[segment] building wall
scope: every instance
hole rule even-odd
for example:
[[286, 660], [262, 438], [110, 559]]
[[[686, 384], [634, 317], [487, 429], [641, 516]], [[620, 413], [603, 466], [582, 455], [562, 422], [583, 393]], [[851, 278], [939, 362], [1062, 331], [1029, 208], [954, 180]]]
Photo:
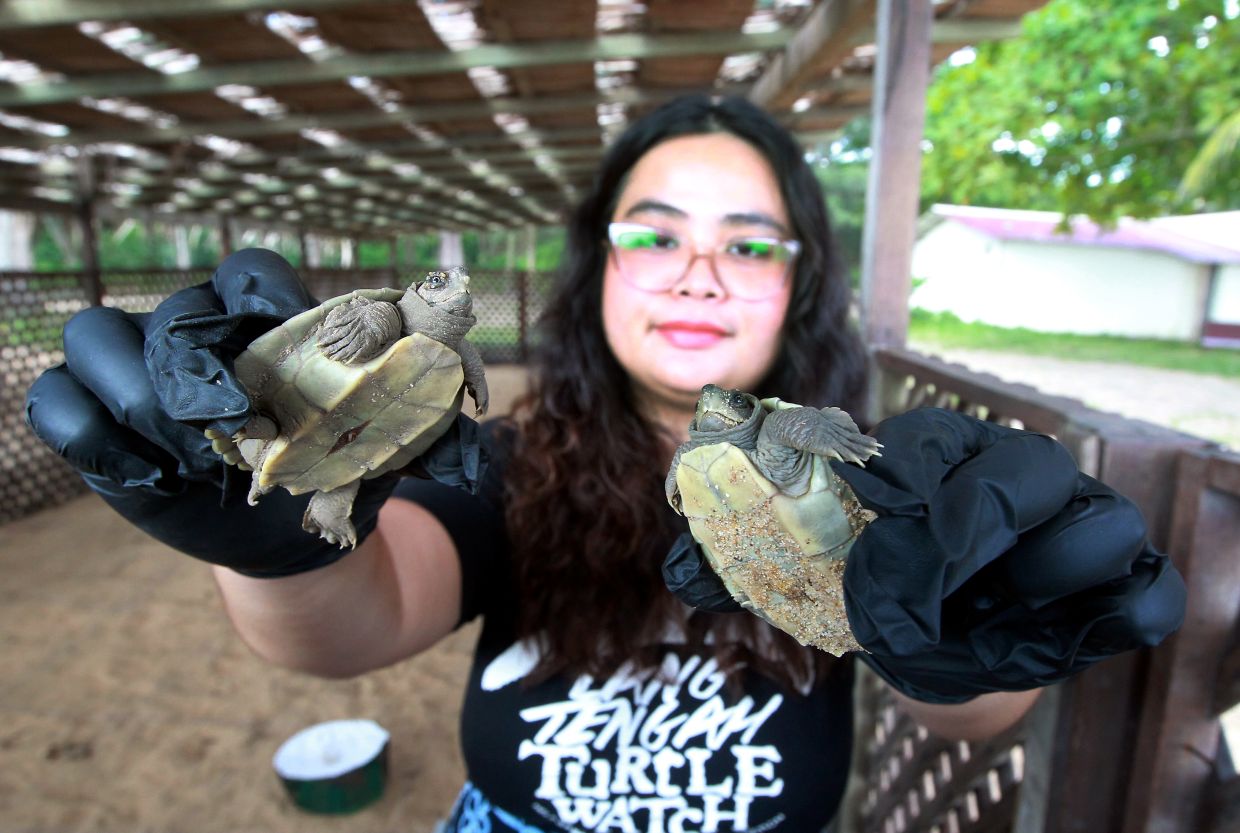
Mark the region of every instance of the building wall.
[[913, 279], [924, 280], [913, 292], [909, 305], [935, 311], [949, 311], [966, 321], [978, 321], [1004, 327], [1024, 327], [1038, 331], [1117, 335], [1196, 341], [1199, 337], [1208, 287], [1208, 267], [1151, 251], [999, 240], [947, 221], [924, 235], [913, 251]]
[[1220, 266], [1208, 316], [1209, 321], [1230, 324], [1240, 324], [1240, 263]]

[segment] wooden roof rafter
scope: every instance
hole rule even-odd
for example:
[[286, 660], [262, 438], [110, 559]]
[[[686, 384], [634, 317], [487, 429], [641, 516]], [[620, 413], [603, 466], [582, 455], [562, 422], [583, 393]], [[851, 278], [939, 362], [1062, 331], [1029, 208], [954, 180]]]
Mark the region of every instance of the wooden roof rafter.
[[[218, 15], [272, 10], [283, 6], [268, 0], [110, 0], [106, 3], [89, 0], [7, 0], [0, 8], [0, 29], [33, 29], [61, 25], [72, 25], [82, 20], [117, 21], [139, 21], [172, 17], [207, 18]], [[358, 0], [295, 0], [294, 8], [302, 13], [356, 4]], [[393, 3], [404, 2], [407, 0], [386, 0]], [[203, 20], [204, 25], [210, 25], [210, 20]], [[373, 2], [384, 0], [367, 0]]]
[[353, 77], [385, 78], [451, 74], [481, 67], [505, 69], [636, 58], [765, 51], [782, 47], [791, 35], [786, 32], [743, 34], [610, 35], [586, 40], [545, 42], [527, 45], [489, 44], [453, 52], [349, 55], [310, 64], [300, 61], [270, 61], [223, 65], [171, 75], [142, 72], [116, 74], [100, 78], [77, 78], [55, 83], [33, 83], [0, 89], [0, 108], [41, 105], [75, 101], [85, 97], [129, 97], [209, 91], [225, 85], [245, 85], [269, 88], [323, 81], [341, 81]]
[[[426, 222], [452, 223], [457, 215], [483, 226], [543, 224], [579, 193], [608, 141], [608, 119], [625, 112], [630, 118], [691, 89], [749, 94], [807, 142], [823, 141], [871, 105], [875, 0], [822, 0], [771, 15], [754, 0], [651, 1], [619, 27], [601, 24], [598, 0], [556, 5], [557, 15], [545, 12], [546, 0], [477, 0], [470, 6], [480, 30], [463, 46], [439, 31], [415, 0], [303, 0], [284, 7], [254, 0], [12, 0], [0, 8], [0, 51], [61, 74], [58, 84], [0, 84], [0, 107], [15, 115], [68, 125], [67, 136], [42, 135], [31, 129], [0, 128], [0, 146], [27, 171], [0, 173], [0, 202], [36, 206], [66, 196], [52, 165], [30, 164], [30, 153], [99, 153], [103, 199], [126, 204], [136, 197], [169, 207], [242, 211], [240, 200], [271, 202], [263, 211], [340, 212], [340, 206], [321, 197], [343, 193], [375, 204], [365, 221], [404, 216], [416, 206], [395, 192], [419, 193]], [[1020, 17], [1046, 0], [952, 0], [934, 5], [934, 61], [970, 41], [1015, 35]], [[98, 38], [86, 38], [73, 24], [90, 19], [132, 24], [162, 43], [198, 56], [198, 68], [170, 75]], [[289, 9], [344, 52], [313, 55], [293, 42], [274, 11]], [[81, 106], [86, 92], [168, 112], [177, 122], [157, 128], [137, 114]], [[284, 106], [272, 118], [215, 91], [222, 82], [237, 83]], [[739, 50], [759, 54], [757, 77], [719, 68]], [[479, 88], [466, 73], [481, 69], [507, 79], [506, 92]], [[143, 148], [148, 159], [125, 160], [125, 146]], [[299, 187], [313, 184], [310, 198], [298, 197]], [[613, 60], [629, 68], [598, 69]]]

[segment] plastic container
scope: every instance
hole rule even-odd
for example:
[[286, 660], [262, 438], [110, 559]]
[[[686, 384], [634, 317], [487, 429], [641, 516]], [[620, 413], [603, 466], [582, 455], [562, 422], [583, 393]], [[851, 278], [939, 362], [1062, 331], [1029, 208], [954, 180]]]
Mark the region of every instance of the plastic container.
[[328, 814], [345, 814], [355, 812], [377, 801], [382, 795], [386, 786], [390, 734], [372, 720], [349, 719], [320, 723], [299, 731], [284, 742], [273, 756], [273, 767], [295, 804], [308, 812]]

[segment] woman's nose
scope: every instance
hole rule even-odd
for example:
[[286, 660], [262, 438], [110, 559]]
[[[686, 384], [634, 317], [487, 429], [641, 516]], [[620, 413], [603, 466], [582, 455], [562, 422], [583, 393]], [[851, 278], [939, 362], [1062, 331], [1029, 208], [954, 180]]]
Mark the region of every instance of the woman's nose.
[[709, 252], [694, 254], [681, 277], [673, 287], [675, 294], [689, 297], [704, 298], [724, 297], [727, 293], [719, 277], [713, 255]]

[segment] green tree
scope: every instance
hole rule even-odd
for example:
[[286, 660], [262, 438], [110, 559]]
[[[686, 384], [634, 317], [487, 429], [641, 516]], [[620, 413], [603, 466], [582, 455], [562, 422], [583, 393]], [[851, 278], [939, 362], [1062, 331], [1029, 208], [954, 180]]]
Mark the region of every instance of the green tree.
[[822, 188], [827, 203], [834, 240], [846, 265], [854, 286], [859, 286], [866, 194], [869, 172], [870, 146], [870, 118], [856, 118], [846, 126], [836, 140], [821, 145], [809, 153], [809, 160]]
[[1215, 167], [1216, 175], [1190, 197], [1178, 187], [1206, 138], [1235, 110], [1240, 97], [1240, 6], [1237, 0], [1054, 0], [1025, 19], [1021, 38], [978, 45], [971, 61], [954, 60], [939, 68], [928, 92], [926, 136], [932, 147], [924, 160], [923, 197], [927, 200], [1084, 213], [1105, 222], [1121, 217], [1240, 208], [1240, 170], [1235, 165]]
[[1240, 148], [1240, 110], [1239, 108], [1217, 126], [1194, 157], [1185, 173], [1180, 190], [1181, 196], [1190, 199], [1203, 196], [1215, 182], [1237, 176], [1238, 152]]

